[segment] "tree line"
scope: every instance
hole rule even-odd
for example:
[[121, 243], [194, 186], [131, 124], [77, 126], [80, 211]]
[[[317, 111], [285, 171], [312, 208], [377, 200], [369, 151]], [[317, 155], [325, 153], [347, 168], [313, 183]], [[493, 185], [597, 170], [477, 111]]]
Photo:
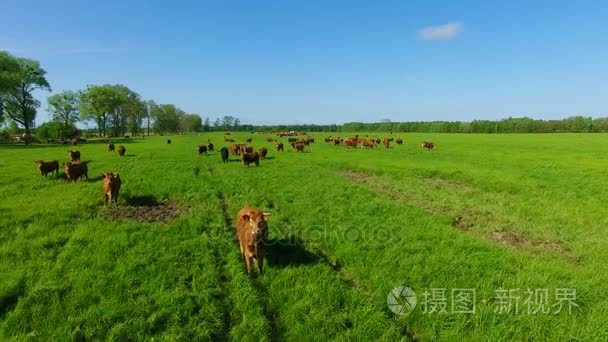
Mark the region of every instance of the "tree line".
[[47, 98], [47, 111], [53, 117], [51, 121], [35, 127], [35, 120], [41, 103], [34, 98], [33, 92], [39, 90], [51, 92], [51, 87], [46, 77], [46, 72], [37, 61], [26, 58], [14, 56], [4, 51], [0, 51], [0, 126], [14, 127], [13, 132], [21, 128], [27, 137], [35, 132], [38, 137], [61, 139], [71, 138], [80, 134], [77, 123], [93, 123], [95, 128], [91, 130], [101, 137], [150, 134], [164, 134], [189, 132], [230, 131], [273, 131], [366, 132], [417, 132], [440, 133], [527, 133], [608, 132], [608, 118], [595, 118], [580, 116], [574, 116], [560, 120], [541, 120], [529, 118], [509, 118], [498, 120], [448, 121], [393, 122], [386, 120], [374, 123], [351, 122], [340, 125], [316, 125], [308, 124], [286, 125], [259, 125], [243, 124], [238, 118], [228, 115], [212, 119], [208, 117], [203, 120], [200, 115], [185, 112], [173, 104], [158, 104], [151, 100], [144, 100], [141, 95], [124, 85], [91, 85], [82, 90], [64, 91], [52, 95]]
[[37, 137], [61, 139], [71, 138], [80, 134], [77, 123], [93, 123], [95, 127], [94, 131], [100, 136], [122, 136], [126, 134], [139, 135], [154, 133], [159, 134], [221, 130], [240, 130], [240, 119], [227, 115], [216, 119], [212, 122], [210, 118], [202, 119], [200, 115], [185, 112], [173, 104], [158, 104], [151, 100], [145, 100], [135, 91], [124, 85], [91, 85], [81, 90], [59, 92], [47, 98], [47, 110], [51, 117], [51, 121], [35, 127], [35, 120], [41, 103], [34, 98], [33, 94], [35, 90], [51, 91], [51, 87], [46, 77], [46, 72], [37, 61], [26, 58], [14, 56], [5, 51], [0, 51], [0, 126], [13, 127], [12, 132], [22, 130], [27, 137], [35, 133]]

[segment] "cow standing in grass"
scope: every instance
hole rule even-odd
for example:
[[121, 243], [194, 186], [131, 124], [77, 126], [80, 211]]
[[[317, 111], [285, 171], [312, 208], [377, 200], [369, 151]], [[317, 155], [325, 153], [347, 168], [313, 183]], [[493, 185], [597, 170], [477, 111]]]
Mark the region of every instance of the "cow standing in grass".
[[208, 141], [208, 143], [206, 145], [208, 151], [214, 151], [214, 144], [212, 142]]
[[242, 151], [241, 154], [241, 160], [243, 161], [243, 165], [247, 167], [249, 167], [249, 165], [253, 163], [257, 166], [259, 166], [259, 162], [260, 158], [259, 154], [257, 152], [249, 153]]
[[67, 152], [69, 152], [70, 161], [71, 160], [73, 162], [79, 161], [81, 156], [80, 152], [76, 150], [72, 150]]
[[104, 200], [106, 205], [110, 202], [117, 203], [119, 193], [121, 186], [121, 181], [120, 177], [118, 173], [111, 172], [107, 172], [103, 174], [104, 179], [102, 183], [104, 196]]
[[283, 143], [279, 143], [276, 145], [277, 151], [284, 151], [284, 147]]
[[52, 173], [54, 172], [56, 177], [58, 175], [59, 165], [58, 161], [50, 161], [46, 162], [41, 160], [39, 160], [35, 162], [41, 174], [42, 175], [46, 177], [48, 173]]
[[263, 273], [263, 263], [268, 235], [268, 222], [269, 215], [249, 205], [247, 205], [238, 212], [235, 220], [236, 226], [236, 233], [239, 243], [240, 251], [244, 261], [248, 275], [252, 273], [254, 264], [257, 263], [259, 274]]
[[396, 144], [398, 145], [402, 145], [403, 144], [403, 140], [401, 138], [397, 138], [396, 140]]
[[266, 158], [268, 151], [266, 148], [260, 148], [259, 152], [258, 152], [261, 158], [264, 159]]
[[430, 150], [434, 149], [434, 144], [431, 142], [422, 142], [422, 144], [421, 145], [423, 149], [427, 149]]
[[224, 163], [228, 162], [229, 158], [229, 152], [227, 148], [226, 147], [222, 147], [220, 150], [220, 154], [221, 158]]
[[124, 156], [126, 152], [126, 148], [122, 145], [121, 144], [118, 148], [118, 151], [117, 151], [120, 156]]
[[66, 181], [75, 181], [84, 176], [88, 181], [88, 164], [87, 160], [82, 162], [70, 162], [64, 163], [64, 169], [66, 177]]
[[207, 147], [204, 145], [197, 145], [197, 151], [199, 156], [203, 154], [207, 155]]
[[110, 152], [114, 152], [115, 151], [115, 147], [114, 143], [110, 142], [109, 142], [107, 146], [107, 150]]

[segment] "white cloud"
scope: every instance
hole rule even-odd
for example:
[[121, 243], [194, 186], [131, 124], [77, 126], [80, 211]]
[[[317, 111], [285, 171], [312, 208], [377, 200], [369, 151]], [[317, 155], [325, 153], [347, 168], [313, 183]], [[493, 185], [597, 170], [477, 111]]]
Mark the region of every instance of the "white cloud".
[[448, 23], [443, 25], [427, 27], [419, 31], [419, 38], [422, 40], [449, 40], [454, 38], [458, 36], [463, 30], [463, 24], [456, 22]]

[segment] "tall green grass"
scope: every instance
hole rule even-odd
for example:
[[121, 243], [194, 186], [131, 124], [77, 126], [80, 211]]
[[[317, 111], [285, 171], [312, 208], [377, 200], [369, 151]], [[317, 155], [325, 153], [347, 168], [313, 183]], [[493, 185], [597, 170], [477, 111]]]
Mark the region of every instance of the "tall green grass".
[[[93, 143], [78, 146], [84, 160], [90, 160], [90, 181], [71, 183], [38, 175], [34, 160], [67, 160], [66, 146], [0, 146], [0, 334], [4, 339], [143, 339], [147, 338], [195, 340], [371, 340], [505, 340], [550, 339], [607, 340], [608, 303], [606, 229], [608, 136], [600, 134], [506, 135], [401, 134], [405, 145], [373, 150], [340, 148], [323, 142], [324, 134], [313, 134], [317, 141], [303, 152], [277, 152], [262, 134], [232, 133], [237, 140], [253, 137], [253, 146], [270, 148], [269, 158], [258, 167], [244, 168], [236, 159], [223, 165], [217, 152], [198, 157], [194, 147], [211, 139], [219, 151], [223, 134], [172, 136], [171, 146], [161, 136], [125, 141], [127, 157], [105, 151], [105, 145]], [[233, 216], [247, 202], [270, 213], [270, 250], [264, 275], [246, 277], [234, 237]], [[119, 172], [124, 183], [118, 205], [125, 206], [139, 198], [174, 201], [187, 208], [181, 216], [166, 223], [148, 223], [125, 219], [110, 219], [111, 208], [104, 208], [99, 174], [112, 170]], [[493, 299], [498, 289], [537, 289], [576, 288], [578, 307], [572, 313], [548, 314], [496, 314]], [[476, 290], [477, 305], [475, 314], [433, 314], [423, 312], [423, 292], [435, 288], [471, 288]], [[386, 298], [390, 290], [403, 284], [416, 291], [419, 305], [408, 315], [396, 315], [387, 308]], [[425, 139], [435, 142], [437, 150], [424, 152], [418, 144]]]

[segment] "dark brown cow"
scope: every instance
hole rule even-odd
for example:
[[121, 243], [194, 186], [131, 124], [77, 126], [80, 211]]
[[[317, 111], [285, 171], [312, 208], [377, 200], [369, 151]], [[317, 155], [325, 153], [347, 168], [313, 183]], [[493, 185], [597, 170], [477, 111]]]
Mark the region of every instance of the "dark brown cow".
[[267, 222], [269, 218], [269, 214], [264, 213], [258, 209], [254, 208], [248, 204], [237, 213], [235, 221], [236, 225], [236, 233], [239, 243], [240, 251], [248, 274], [252, 273], [254, 264], [257, 263], [259, 275], [263, 273], [263, 262], [268, 236], [268, 226]]
[[253, 147], [251, 146], [244, 146], [244, 151], [247, 153], [253, 153]]
[[39, 160], [35, 162], [41, 174], [42, 175], [46, 177], [48, 173], [52, 173], [54, 172], [56, 177], [58, 175], [59, 165], [58, 161], [50, 161], [46, 162], [41, 160]]
[[389, 148], [390, 142], [392, 140], [386, 139], [384, 139], [383, 142], [383, 144], [385, 148]]
[[398, 145], [402, 145], [403, 144], [403, 140], [401, 138], [397, 138], [396, 140], [396, 144]]
[[220, 154], [221, 158], [224, 163], [228, 162], [229, 158], [229, 152], [227, 148], [226, 147], [222, 147], [220, 150]]
[[431, 150], [434, 149], [434, 144], [431, 142], [425, 142], [427, 141], [423, 142], [422, 143], [421, 145], [423, 149], [427, 149]]
[[120, 145], [119, 147], [118, 145], [118, 149], [117, 151], [120, 156], [124, 156], [126, 152], [126, 148], [122, 145]]
[[207, 146], [205, 145], [197, 145], [197, 151], [199, 156], [203, 154], [207, 155]]
[[115, 151], [115, 147], [114, 143], [110, 142], [109, 144], [108, 142], [107, 149], [109, 152], [113, 152]]
[[263, 159], [265, 159], [267, 155], [268, 151], [267, 148], [260, 148], [259, 153], [260, 157]]
[[260, 158], [259, 154], [257, 152], [249, 153], [242, 151], [241, 154], [241, 160], [243, 161], [243, 165], [247, 167], [252, 163], [253, 163], [257, 166], [259, 166], [259, 162]]
[[334, 145], [339, 145], [341, 143], [341, 139], [339, 138], [335, 138], [333, 141]]
[[208, 143], [206, 145], [207, 150], [210, 151], [214, 151], [214, 144], [212, 142], [208, 141]]
[[73, 162], [79, 161], [80, 159], [80, 152], [75, 150], [70, 150], [72, 151], [67, 151], [69, 152], [70, 160]]
[[85, 161], [81, 162], [67, 162], [63, 164], [66, 177], [66, 181], [75, 181], [84, 176], [88, 181], [88, 163]]
[[104, 200], [106, 205], [111, 202], [117, 203], [119, 193], [121, 186], [121, 180], [119, 174], [114, 172], [107, 172], [103, 174], [104, 178], [102, 184], [103, 188]]
[[252, 142], [252, 138], [247, 138], [246, 141], [247, 143], [251, 143]]
[[279, 143], [276, 145], [277, 151], [284, 151], [284, 147], [283, 143]]

